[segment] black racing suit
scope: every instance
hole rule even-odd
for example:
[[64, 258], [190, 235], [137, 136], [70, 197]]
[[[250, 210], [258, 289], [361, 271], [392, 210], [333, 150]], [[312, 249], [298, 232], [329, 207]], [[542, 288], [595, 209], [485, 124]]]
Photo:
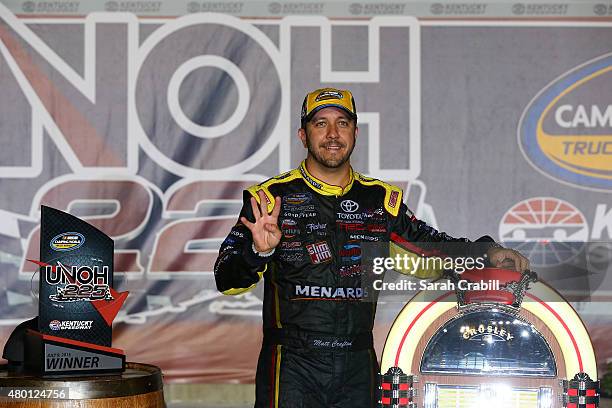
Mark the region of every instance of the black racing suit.
[[[303, 162], [299, 168], [270, 179], [245, 191], [241, 215], [253, 221], [250, 198], [255, 197], [259, 201], [257, 190], [265, 191], [269, 212], [273, 208], [275, 197], [281, 197], [281, 210], [278, 221], [283, 236], [273, 255], [263, 258], [253, 251], [250, 231], [239, 221], [222, 244], [215, 268], [215, 278], [218, 289], [226, 294], [239, 294], [254, 286], [265, 275], [263, 310], [264, 342], [257, 367], [255, 407], [290, 408], [375, 407], [378, 364], [372, 345], [372, 334], [376, 303], [363, 300], [360, 246], [366, 242], [391, 242], [414, 253], [431, 243], [440, 243], [456, 254], [457, 244], [465, 254], [474, 254], [476, 245], [465, 239], [452, 238], [433, 229], [415, 218], [402, 201], [402, 191], [398, 188], [351, 171], [351, 182], [344, 189], [324, 183], [310, 175]], [[423, 248], [423, 252], [439, 251], [439, 249]], [[493, 241], [484, 236], [484, 241]], [[482, 244], [478, 251], [483, 252]]]

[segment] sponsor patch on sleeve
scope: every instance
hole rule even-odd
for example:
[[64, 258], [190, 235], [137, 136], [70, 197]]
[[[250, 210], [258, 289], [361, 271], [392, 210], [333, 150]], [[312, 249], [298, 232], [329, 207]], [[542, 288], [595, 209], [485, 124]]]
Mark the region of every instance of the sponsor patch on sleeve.
[[396, 208], [397, 202], [398, 202], [399, 192], [397, 191], [392, 191], [389, 198], [388, 205], [391, 208]]

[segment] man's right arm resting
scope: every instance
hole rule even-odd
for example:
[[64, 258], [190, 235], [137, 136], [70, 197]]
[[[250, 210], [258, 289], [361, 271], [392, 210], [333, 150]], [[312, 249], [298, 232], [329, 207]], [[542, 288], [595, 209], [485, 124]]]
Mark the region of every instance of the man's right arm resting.
[[[229, 295], [235, 295], [243, 293], [253, 288], [261, 278], [267, 268], [267, 264], [271, 259], [257, 255], [252, 248], [252, 235], [250, 231], [242, 222], [238, 221], [220, 247], [219, 255], [215, 263], [214, 272], [217, 289], [224, 294]], [[238, 220], [243, 216], [253, 223], [254, 217], [250, 202], [251, 194], [246, 190], [243, 195], [243, 205]]]

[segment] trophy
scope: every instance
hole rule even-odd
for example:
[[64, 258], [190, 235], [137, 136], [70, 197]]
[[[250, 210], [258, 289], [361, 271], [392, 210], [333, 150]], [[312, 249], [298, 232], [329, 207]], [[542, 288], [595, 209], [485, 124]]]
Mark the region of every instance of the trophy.
[[113, 289], [113, 263], [114, 243], [112, 239], [96, 228], [74, 216], [50, 207], [41, 206], [40, 260], [30, 260], [39, 265], [39, 312], [38, 317], [20, 324], [12, 333], [5, 347], [3, 357], [7, 359], [11, 367], [45, 376], [52, 375], [69, 375], [119, 373], [125, 369], [125, 355], [123, 351], [112, 347], [112, 323], [129, 292], [119, 293]]

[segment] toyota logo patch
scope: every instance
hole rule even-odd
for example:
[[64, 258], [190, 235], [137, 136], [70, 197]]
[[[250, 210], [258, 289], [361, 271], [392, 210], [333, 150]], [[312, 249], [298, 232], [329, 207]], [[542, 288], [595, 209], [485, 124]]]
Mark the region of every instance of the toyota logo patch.
[[355, 202], [351, 200], [343, 200], [340, 204], [341, 209], [346, 212], [351, 213], [357, 211], [359, 207], [358, 203]]

